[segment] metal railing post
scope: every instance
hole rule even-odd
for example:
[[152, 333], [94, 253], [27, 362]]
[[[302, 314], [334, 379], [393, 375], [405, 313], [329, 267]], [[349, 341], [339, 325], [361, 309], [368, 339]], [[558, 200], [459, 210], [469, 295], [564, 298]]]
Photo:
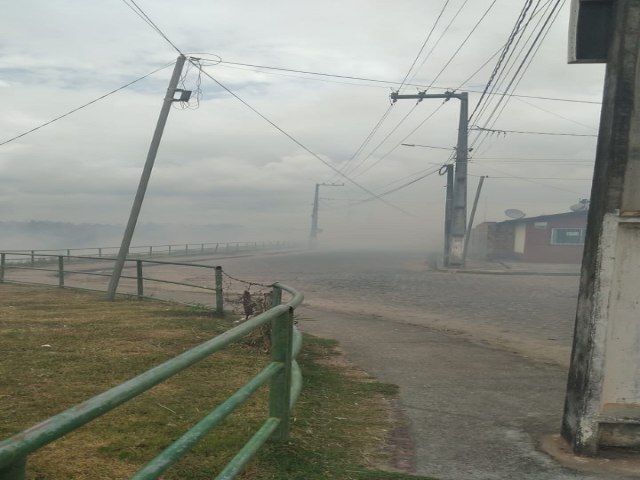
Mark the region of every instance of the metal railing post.
[[[289, 308], [286, 312], [272, 320], [271, 338], [272, 342], [272, 361], [283, 363], [284, 368], [272, 378], [269, 395], [269, 415], [280, 420], [278, 426], [272, 434], [271, 441], [284, 441], [288, 439], [289, 435], [292, 362], [293, 326], [293, 308]], [[276, 296], [279, 289], [274, 288], [274, 297]], [[281, 302], [281, 289], [279, 294]]]
[[185, 254], [188, 254], [189, 250], [189, 244], [185, 244]]
[[35, 262], [35, 255], [34, 250], [31, 250], [31, 266], [34, 266]]
[[138, 298], [143, 297], [144, 293], [143, 286], [143, 273], [142, 260], [136, 260], [136, 267], [137, 289], [137, 294]]
[[0, 283], [4, 282], [5, 272], [6, 257], [6, 253], [1, 253], [0, 256]]
[[70, 249], [67, 249], [67, 257], [70, 257], [71, 251]]
[[23, 457], [16, 460], [12, 463], [4, 467], [0, 468], [0, 480], [26, 480], [26, 457]]
[[223, 289], [222, 266], [215, 266], [215, 283], [216, 305], [216, 315], [220, 317], [224, 316], [224, 306]]
[[98, 256], [101, 257], [102, 257], [102, 248], [98, 248]]
[[58, 256], [58, 273], [59, 279], [58, 283], [60, 288], [64, 287], [64, 257], [62, 256]]
[[152, 257], [153, 255], [153, 246], [149, 246], [149, 257]]
[[205, 248], [205, 246], [203, 242], [201, 245], [201, 253], [203, 253]]
[[217, 253], [219, 245], [217, 242], [215, 248], [215, 253]]
[[272, 291], [272, 296], [271, 303], [272, 307], [279, 306], [282, 302], [282, 290], [279, 286], [275, 285], [274, 284]]

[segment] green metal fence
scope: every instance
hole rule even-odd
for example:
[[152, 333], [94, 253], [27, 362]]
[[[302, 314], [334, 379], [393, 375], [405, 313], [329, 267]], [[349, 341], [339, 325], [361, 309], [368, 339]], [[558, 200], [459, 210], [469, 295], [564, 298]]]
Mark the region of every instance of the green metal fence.
[[[303, 295], [292, 288], [277, 283], [273, 285], [271, 309], [113, 388], [0, 442], [0, 480], [21, 480], [25, 478], [28, 455], [108, 412], [239, 339], [265, 324], [271, 323], [272, 351], [272, 362], [259, 373], [137, 472], [131, 479], [157, 479], [235, 409], [248, 399], [262, 385], [270, 381], [269, 406], [269, 415], [262, 425], [223, 470], [215, 478], [219, 480], [234, 478], [267, 440], [283, 441], [288, 437], [289, 429], [290, 411], [297, 399], [302, 385], [302, 374], [295, 359], [302, 345], [302, 336], [294, 325], [294, 309], [303, 301]], [[286, 303], [282, 303], [282, 291], [288, 292], [292, 298]]]
[[[266, 241], [261, 242], [213, 242], [131, 246], [127, 255], [139, 257], [170, 256], [195, 255], [226, 254], [293, 247], [295, 243], [286, 241]], [[6, 250], [11, 253], [31, 254], [31, 262], [38, 255], [50, 255], [54, 256], [63, 255], [68, 257], [77, 256], [116, 257], [120, 247], [110, 246], [92, 247], [61, 249], [54, 249]]]
[[[235, 303], [231, 298], [229, 284], [224, 289], [223, 276], [228, 280], [232, 278], [225, 274], [220, 266], [201, 263], [133, 258], [127, 258], [122, 279], [132, 284], [122, 284], [119, 292], [143, 298], [165, 299], [172, 301], [180, 301], [153, 287], [161, 285], [174, 285], [188, 288], [193, 292], [199, 294], [196, 300], [201, 305], [214, 306], [217, 314], [222, 315], [226, 308], [237, 306], [242, 291], [235, 292]], [[57, 255], [45, 253], [20, 253], [12, 252], [0, 252], [0, 283], [7, 281], [14, 283], [30, 283], [52, 285], [97, 291], [105, 291], [107, 282], [112, 273], [113, 257], [99, 257], [68, 255]], [[150, 275], [154, 267], [185, 267], [202, 272], [203, 279], [201, 283], [197, 283]], [[246, 281], [245, 285], [259, 285], [258, 283]], [[20, 272], [30, 276], [22, 277], [15, 276]], [[89, 277], [93, 282], [82, 281]], [[225, 305], [225, 295], [228, 301]]]

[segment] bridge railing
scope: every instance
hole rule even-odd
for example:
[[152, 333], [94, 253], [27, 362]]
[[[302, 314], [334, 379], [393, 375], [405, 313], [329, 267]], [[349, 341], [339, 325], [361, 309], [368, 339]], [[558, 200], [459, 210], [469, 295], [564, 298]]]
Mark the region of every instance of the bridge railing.
[[[280, 241], [264, 241], [260, 242], [222, 242], [188, 243], [157, 245], [148, 245], [130, 246], [128, 256], [143, 257], [215, 254], [225, 254], [237, 252], [245, 252], [290, 247], [294, 244], [290, 242]], [[72, 248], [64, 249], [18, 249], [6, 250], [7, 253], [24, 254], [31, 254], [12, 260], [35, 263], [36, 259], [50, 255], [55, 256], [63, 255], [67, 257], [116, 257], [120, 247], [112, 246], [97, 247]]]
[[[294, 324], [294, 309], [303, 301], [303, 294], [283, 284], [275, 283], [271, 294], [272, 306], [269, 310], [113, 388], [0, 442], [0, 480], [24, 480], [28, 455], [110, 411], [241, 338], [265, 324], [271, 323], [271, 363], [162, 452], [148, 463], [131, 478], [136, 479], [156, 479], [195, 445], [201, 439], [264, 384], [270, 382], [268, 417], [251, 438], [217, 476], [218, 480], [234, 478], [267, 440], [281, 441], [287, 439], [289, 431], [290, 411], [295, 403], [301, 390], [302, 376], [296, 360], [303, 339]], [[288, 292], [292, 298], [286, 303], [282, 304], [282, 291]]]

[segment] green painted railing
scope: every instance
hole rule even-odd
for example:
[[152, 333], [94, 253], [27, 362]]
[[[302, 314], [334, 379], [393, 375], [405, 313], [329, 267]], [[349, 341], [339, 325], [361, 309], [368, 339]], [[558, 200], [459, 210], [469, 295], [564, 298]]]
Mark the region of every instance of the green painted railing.
[[[290, 411], [301, 391], [302, 379], [300, 370], [295, 359], [302, 345], [302, 337], [294, 325], [294, 310], [303, 300], [302, 294], [285, 285], [276, 283], [273, 287], [271, 309], [117, 386], [44, 421], [5, 440], [0, 443], [0, 480], [25, 480], [28, 455], [108, 412], [239, 339], [263, 325], [271, 322], [272, 360], [270, 364], [162, 452], [130, 478], [137, 479], [156, 479], [183, 456], [201, 439], [264, 384], [270, 381], [269, 404], [269, 416], [253, 436], [215, 479], [233, 479], [267, 440], [281, 441], [288, 438], [289, 431]], [[288, 303], [282, 304], [282, 291], [293, 295]]]
[[[135, 275], [121, 274], [121, 279], [135, 280], [135, 292], [126, 293], [141, 298], [162, 298], [155, 295], [148, 296], [145, 292], [145, 287], [149, 282], [184, 286], [198, 291], [211, 292], [215, 298], [216, 312], [221, 317], [224, 313], [223, 276], [222, 267], [218, 266], [191, 262], [179, 262], [131, 258], [127, 258], [124, 262], [126, 267], [130, 266], [135, 268]], [[80, 276], [101, 277], [108, 280], [112, 275], [111, 268], [115, 258], [80, 256], [5, 252], [0, 252], [0, 283], [7, 281], [18, 283], [52, 285], [43, 278], [32, 279], [25, 281], [7, 278], [7, 273], [13, 271], [27, 271], [55, 274], [57, 278], [56, 282], [59, 287], [69, 287], [83, 290], [102, 291], [106, 290], [106, 285], [101, 288], [80, 287], [76, 285], [66, 285], [65, 279], [72, 275]], [[200, 285], [188, 282], [145, 276], [143, 268], [147, 266], [169, 266], [188, 267], [213, 271], [214, 286]], [[94, 262], [108, 264], [108, 268], [102, 268], [78, 269], [82, 262]], [[30, 258], [32, 261], [20, 262], [20, 258]]]
[[[295, 246], [293, 242], [283, 241], [264, 241], [260, 242], [216, 242], [146, 245], [130, 246], [128, 255], [132, 256], [141, 257], [193, 255], [212, 254], [223, 254], [283, 248]], [[32, 254], [32, 262], [36, 255], [50, 255], [54, 256], [63, 255], [69, 257], [73, 255], [77, 257], [82, 256], [113, 257], [117, 256], [120, 247], [110, 246], [90, 247], [59, 249], [22, 249], [6, 250], [10, 253]]]

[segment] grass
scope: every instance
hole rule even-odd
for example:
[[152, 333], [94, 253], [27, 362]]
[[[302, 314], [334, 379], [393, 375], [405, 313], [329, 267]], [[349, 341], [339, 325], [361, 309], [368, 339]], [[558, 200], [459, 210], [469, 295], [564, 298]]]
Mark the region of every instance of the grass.
[[[0, 287], [0, 379], [0, 438], [5, 438], [136, 375], [230, 328], [231, 320], [218, 320], [207, 310], [164, 303], [129, 299], [107, 302], [101, 294], [2, 283]], [[402, 480], [416, 477], [380, 471], [376, 466], [388, 461], [390, 420], [387, 399], [398, 391], [394, 385], [382, 384], [339, 364], [335, 342], [305, 336], [305, 345], [298, 359], [303, 372], [305, 387], [295, 408], [290, 441], [280, 444], [268, 443], [237, 478], [270, 479]], [[233, 345], [91, 423], [29, 456], [28, 478], [38, 480], [127, 478], [259, 371], [270, 360], [264, 348], [253, 340]], [[166, 479], [212, 479], [259, 427], [267, 415], [267, 391], [264, 387], [162, 477]]]

